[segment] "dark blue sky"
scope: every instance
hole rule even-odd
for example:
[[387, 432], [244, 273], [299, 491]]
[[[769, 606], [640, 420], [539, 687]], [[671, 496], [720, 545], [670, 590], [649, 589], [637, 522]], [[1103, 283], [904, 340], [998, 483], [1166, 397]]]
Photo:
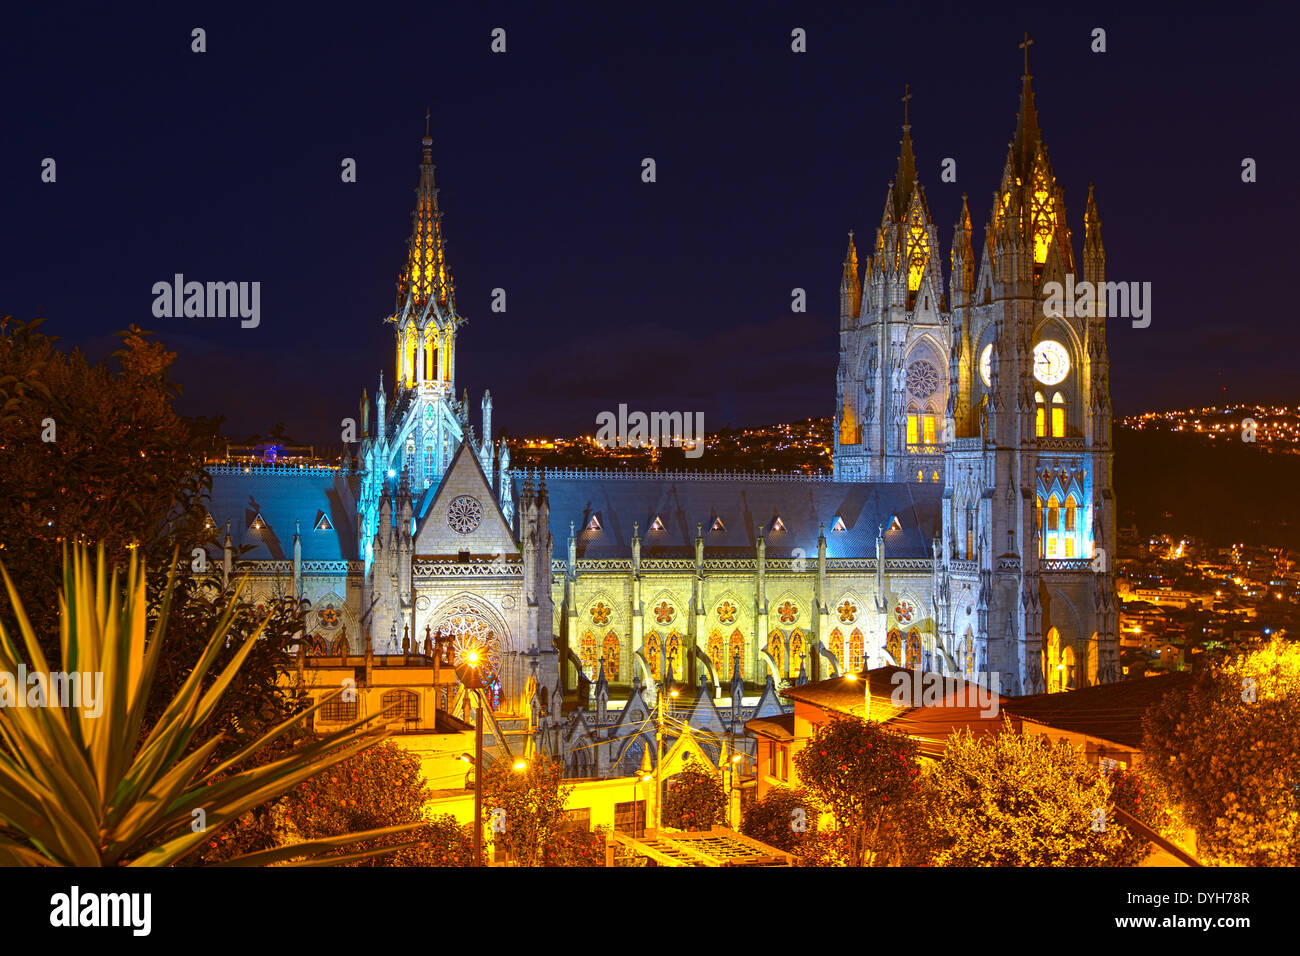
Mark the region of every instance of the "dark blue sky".
[[[1015, 123], [1021, 69], [1020, 34], [1030, 31], [1037, 106], [1079, 249], [1087, 184], [1095, 181], [1112, 278], [1153, 283], [1151, 328], [1111, 320], [1112, 396], [1117, 412], [1227, 400], [1300, 399], [1300, 341], [1290, 289], [1298, 208], [1293, 26], [1262, 14], [1239, 18], [1101, 13], [1062, 17], [1002, 6], [996, 14], [874, 9], [850, 2], [810, 13], [802, 3], [678, 7], [660, 3], [588, 6], [428, 4], [415, 8], [321, 4], [284, 11], [207, 7], [142, 14], [114, 4], [88, 12], [31, 4], [1, 13], [0, 313], [48, 316], [47, 330], [100, 356], [128, 322], [156, 330], [178, 353], [184, 412], [227, 415], [236, 438], [283, 420], [298, 440], [338, 441], [338, 422], [392, 365], [391, 310], [413, 203], [425, 107], [432, 109], [435, 159], [459, 309], [471, 320], [458, 341], [458, 387], [496, 396], [496, 424], [514, 433], [588, 429], [603, 408], [704, 410], [706, 428], [833, 413], [839, 276], [847, 229], [873, 238], [897, 155], [903, 84], [909, 82], [917, 163], [946, 255], [962, 192], [969, 192], [978, 245]], [[151, 286], [179, 272], [198, 280], [261, 281], [261, 327], [245, 331], [235, 319], [154, 319]], [[790, 289], [808, 289], [809, 313], [790, 314]], [[358, 183], [340, 183], [341, 158], [357, 159]], [[958, 183], [939, 182], [942, 158], [957, 159]], [[791, 28], [807, 29], [808, 53], [790, 52]], [[1242, 157], [1258, 160], [1259, 182], [1241, 183]], [[192, 27], [207, 29], [207, 53], [190, 53]], [[58, 183], [40, 182], [41, 159], [56, 158]], [[490, 31], [507, 30], [508, 53], [490, 53]], [[1106, 28], [1108, 52], [1090, 53], [1090, 31]], [[507, 289], [508, 312], [489, 311], [492, 288]], [[658, 183], [641, 183], [640, 161], [657, 161]]]

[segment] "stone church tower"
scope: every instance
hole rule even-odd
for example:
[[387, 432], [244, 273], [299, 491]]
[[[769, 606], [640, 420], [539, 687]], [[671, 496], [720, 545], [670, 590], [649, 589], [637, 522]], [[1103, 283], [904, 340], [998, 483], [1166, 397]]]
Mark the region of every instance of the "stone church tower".
[[1038, 121], [1026, 56], [1018, 121], [986, 227], [983, 254], [975, 256], [971, 217], [964, 198], [952, 241], [948, 295], [942, 298], [937, 236], [916, 174], [908, 123], [875, 246], [860, 276], [852, 237], [841, 282], [841, 347], [835, 428], [836, 480], [944, 482], [940, 578], [934, 608], [939, 646], [954, 648], [954, 670], [969, 675], [997, 672], [1002, 693], [1029, 694], [1071, 689], [1118, 679], [1117, 609], [1112, 562], [1115, 533], [1110, 409], [1104, 307], [1082, 318], [1049, 310], [1044, 286], [1055, 281], [1068, 288], [1105, 281], [1100, 219], [1090, 186], [1084, 217], [1082, 261], [1076, 263], [1062, 189], [1054, 175]]

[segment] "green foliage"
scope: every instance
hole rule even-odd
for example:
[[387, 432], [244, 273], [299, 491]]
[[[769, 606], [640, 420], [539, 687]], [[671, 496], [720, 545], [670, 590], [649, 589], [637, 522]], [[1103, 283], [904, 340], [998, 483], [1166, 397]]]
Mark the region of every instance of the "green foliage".
[[[113, 566], [123, 566], [130, 551], [139, 549], [152, 572], [151, 591], [158, 594], [178, 546], [187, 563], [193, 548], [216, 533], [203, 527], [202, 496], [211, 486], [202, 464], [216, 437], [216, 422], [180, 418], [171, 407], [178, 388], [166, 375], [175, 356], [134, 326], [123, 332], [115, 371], [108, 362], [91, 365], [80, 351], [62, 352], [35, 325], [0, 321], [0, 379], [15, 384], [5, 388], [6, 411], [0, 420], [0, 491], [0, 554], [27, 604], [28, 614], [48, 656], [57, 653], [57, 596], [61, 581], [59, 543], [102, 543]], [[13, 627], [12, 609], [0, 594], [0, 620]], [[51, 423], [54, 441], [45, 441]]]
[[538, 756], [528, 760], [525, 770], [517, 771], [510, 766], [498, 763], [485, 768], [483, 775], [483, 798], [485, 831], [497, 849], [522, 866], [541, 866], [547, 849], [555, 842], [563, 827], [563, 812], [573, 785], [562, 785], [563, 765], [545, 756]]
[[598, 827], [593, 831], [578, 829], [566, 829], [561, 831], [546, 848], [544, 856], [544, 865], [554, 867], [604, 867], [606, 853], [605, 844], [608, 827]]
[[350, 854], [357, 850], [374, 850], [404, 842], [403, 848], [381, 858], [369, 858], [348, 864], [358, 866], [473, 866], [472, 826], [458, 825], [450, 815], [427, 820], [423, 808], [430, 794], [421, 776], [419, 758], [389, 740], [358, 753], [302, 783], [275, 802], [255, 809], [205, 848], [205, 860], [220, 861], [239, 852], [277, 847], [359, 831], [415, 824], [416, 828], [401, 838], [381, 837], [324, 856]]
[[[1171, 841], [1179, 839], [1183, 831], [1180, 820], [1161, 781], [1140, 767], [1133, 769], [1112, 769], [1107, 774], [1111, 787], [1112, 804]], [[1154, 845], [1134, 832], [1126, 832], [1126, 837], [1114, 861], [1117, 866], [1136, 866], [1155, 849]]]
[[1066, 741], [1051, 742], [1039, 735], [1022, 736], [1006, 724], [998, 735], [977, 737], [965, 729], [950, 737], [943, 759], [925, 776], [922, 794], [927, 855], [931, 864], [951, 866], [1103, 866], [1124, 863], [1124, 851], [1133, 838], [1111, 813], [1110, 785], [1105, 775], [1087, 764], [1081, 752]]
[[768, 845], [793, 853], [816, 834], [819, 811], [804, 789], [774, 787], [760, 800], [755, 801], [744, 811], [740, 832]]
[[686, 830], [707, 830], [722, 822], [725, 816], [726, 798], [719, 773], [707, 767], [697, 767], [692, 760], [683, 770], [664, 781], [663, 814], [663, 824], [669, 827]]
[[[272, 729], [233, 757], [205, 771], [221, 738], [198, 735], [259, 638], [255, 629], [205, 690], [204, 682], [219, 650], [229, 638], [230, 615], [223, 618], [183, 686], [146, 732], [146, 716], [173, 588], [167, 587], [152, 638], [147, 634], [145, 574], [134, 554], [123, 578], [100, 550], [97, 571], [80, 545], [66, 562], [58, 617], [62, 672], [103, 676], [95, 686], [93, 703], [82, 698], [81, 706], [0, 706], [0, 863], [73, 866], [172, 865], [242, 815], [374, 743], [379, 737], [366, 726], [373, 718], [296, 748], [279, 761], [239, 770], [274, 740], [300, 726], [311, 709]], [[10, 630], [0, 623], [0, 672], [16, 673], [21, 661], [32, 672], [51, 673], [12, 581], [5, 574], [5, 584], [26, 652], [21, 655]], [[396, 829], [301, 843], [290, 854], [275, 850], [240, 858], [239, 863], [264, 864], [309, 857], [347, 843], [387, 836]]]
[[1187, 695], [1172, 691], [1150, 710], [1144, 722], [1144, 757], [1150, 772], [1164, 783], [1197, 836], [1198, 853], [1207, 860], [1243, 865], [1300, 865], [1300, 646], [1277, 639], [1200, 674]]
[[909, 798], [915, 792], [920, 771], [916, 743], [906, 736], [876, 722], [831, 713], [830, 721], [817, 727], [807, 743], [793, 758], [800, 781], [817, 804], [833, 815], [836, 829], [844, 831], [850, 865], [858, 866], [873, 861], [879, 846], [880, 828], [888, 808]]

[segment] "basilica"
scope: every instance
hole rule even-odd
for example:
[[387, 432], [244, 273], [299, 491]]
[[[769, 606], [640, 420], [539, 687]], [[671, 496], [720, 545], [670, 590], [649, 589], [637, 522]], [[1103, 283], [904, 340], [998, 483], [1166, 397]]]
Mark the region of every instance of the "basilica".
[[431, 137], [425, 134], [412, 228], [390, 325], [395, 351], [373, 397], [361, 395], [355, 456], [348, 468], [214, 465], [210, 513], [221, 534], [216, 557], [230, 573], [248, 573], [255, 601], [290, 595], [307, 603], [310, 653], [326, 656], [417, 654], [433, 640], [473, 633], [491, 643], [489, 693], [497, 717], [564, 761], [575, 777], [635, 772], [652, 738], [643, 729], [663, 693], [671, 689], [691, 727], [739, 749], [744, 720], [782, 711], [779, 688], [887, 665], [967, 678], [1013, 696], [1070, 690], [1117, 679], [1117, 606], [1110, 562], [1115, 527], [1105, 316], [1064, 317], [1045, 308], [1045, 283], [1105, 280], [1101, 222], [1090, 186], [1084, 213], [1082, 249], [1077, 251], [1041, 130], [1026, 66], [1016, 127], [979, 245], [964, 198], [946, 258], [929, 209], [906, 114], [896, 168], [872, 243], [860, 252], [850, 232], [840, 285], [833, 475], [811, 476], [512, 469], [508, 446], [492, 436], [492, 395], [485, 393], [472, 423], [470, 396], [456, 397], [457, 331], [464, 325], [445, 248]]

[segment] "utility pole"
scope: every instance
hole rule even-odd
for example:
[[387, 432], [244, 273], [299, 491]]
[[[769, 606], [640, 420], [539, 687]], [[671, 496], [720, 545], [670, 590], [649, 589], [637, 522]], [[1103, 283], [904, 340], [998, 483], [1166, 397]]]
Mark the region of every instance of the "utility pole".
[[664, 708], [665, 703], [664, 684], [660, 682], [656, 698], [656, 710], [657, 720], [656, 743], [657, 753], [655, 767], [655, 829], [660, 830], [662, 823], [662, 799], [661, 768], [663, 756]]
[[475, 866], [481, 866], [483, 833], [482, 806], [482, 762], [483, 740], [483, 698], [480, 692], [477, 700], [475, 727], [475, 773], [474, 811], [474, 850]]

